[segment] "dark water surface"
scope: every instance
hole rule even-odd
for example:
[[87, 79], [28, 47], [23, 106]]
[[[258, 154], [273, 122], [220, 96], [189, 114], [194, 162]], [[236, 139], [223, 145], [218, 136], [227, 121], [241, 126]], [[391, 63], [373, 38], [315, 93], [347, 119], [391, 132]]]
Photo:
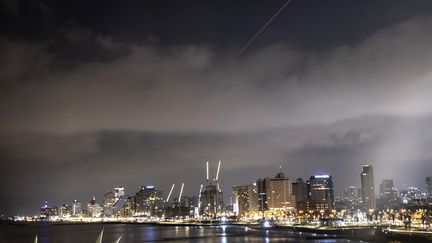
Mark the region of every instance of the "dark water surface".
[[[0, 224], [0, 243], [32, 243], [37, 233], [40, 243], [94, 243], [103, 227], [104, 231], [103, 243], [113, 243], [120, 236], [122, 236], [120, 243], [133, 242], [225, 242], [333, 242], [348, 242], [347, 239], [334, 239], [336, 238], [319, 239], [319, 235], [308, 233], [303, 233], [290, 231], [270, 230], [259, 230], [247, 229], [242, 226], [162, 226], [131, 224], [92, 224], [70, 225], [56, 225], [42, 224], [22, 226], [18, 225], [14, 225]], [[361, 242], [351, 240], [350, 242]]]

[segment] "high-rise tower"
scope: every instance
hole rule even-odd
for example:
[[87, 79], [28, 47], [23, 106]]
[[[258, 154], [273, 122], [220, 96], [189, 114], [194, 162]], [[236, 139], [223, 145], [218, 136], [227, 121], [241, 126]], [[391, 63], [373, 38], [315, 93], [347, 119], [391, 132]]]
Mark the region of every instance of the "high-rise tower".
[[221, 188], [219, 181], [219, 173], [220, 169], [221, 161], [219, 161], [216, 174], [214, 178], [215, 179], [211, 179], [209, 173], [209, 163], [207, 160], [206, 165], [206, 182], [204, 188], [200, 192], [199, 201], [199, 207], [200, 215], [204, 215], [210, 217], [214, 217], [223, 212], [224, 208], [223, 194]]
[[375, 209], [376, 207], [375, 197], [374, 184], [373, 168], [372, 165], [362, 165], [361, 180], [362, 194], [363, 206], [365, 210], [368, 210]]
[[286, 178], [280, 166], [280, 171], [274, 178], [270, 179], [270, 189], [267, 193], [268, 201], [268, 206], [270, 210], [290, 210], [288, 211], [294, 210], [296, 205], [295, 196], [292, 192], [292, 184], [290, 180]]
[[432, 176], [428, 176], [430, 177], [426, 177], [425, 180], [425, 188], [427, 195], [427, 196], [432, 198]]
[[330, 175], [316, 175], [311, 177], [306, 183], [307, 187], [307, 195], [308, 199], [311, 204], [313, 209], [318, 211], [323, 210], [331, 210], [334, 206], [334, 194], [333, 177]]

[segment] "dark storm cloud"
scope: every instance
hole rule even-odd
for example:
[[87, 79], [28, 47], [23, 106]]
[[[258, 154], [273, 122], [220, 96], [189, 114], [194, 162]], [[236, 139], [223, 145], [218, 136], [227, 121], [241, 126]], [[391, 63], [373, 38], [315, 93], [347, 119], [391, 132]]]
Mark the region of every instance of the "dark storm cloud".
[[[90, 2], [85, 0], [61, 1], [4, 1], [14, 16], [19, 15], [25, 24], [5, 25], [11, 34], [19, 31], [20, 35], [28, 35], [39, 36], [36, 28], [41, 21], [41, 16], [54, 25], [62, 24], [72, 19], [95, 32], [104, 35], [109, 35], [126, 41], [146, 39], [150, 36], [156, 36], [162, 45], [195, 44], [209, 43], [213, 45], [237, 49], [246, 42], [247, 38], [251, 37], [265, 21], [283, 5], [284, 1], [210, 1], [194, 0], [187, 3], [167, 1], [122, 1], [121, 6], [118, 1], [106, 0], [94, 0]], [[287, 42], [313, 49], [331, 48], [348, 43], [356, 43], [370, 35], [377, 30], [422, 14], [428, 14], [432, 9], [431, 1], [419, 0], [412, 0], [409, 5], [404, 1], [393, 0], [373, 1], [351, 1], [339, 0], [330, 2], [305, 0], [297, 1], [293, 4], [277, 18], [272, 26], [266, 30], [265, 37], [258, 39], [256, 44], [252, 48], [265, 46], [270, 43], [281, 42]], [[30, 25], [34, 28], [24, 28]], [[47, 36], [48, 31], [43, 33]]]
[[56, 18], [57, 12], [54, 14], [49, 5], [41, 1], [34, 0], [30, 1], [13, 1], [5, 0], [0, 2], [0, 25], [2, 30], [0, 33], [0, 87], [9, 91], [12, 85], [7, 85], [16, 82], [26, 82], [33, 81], [42, 75], [48, 75], [52, 72], [64, 69], [71, 69], [83, 63], [100, 62], [111, 61], [124, 55], [128, 52], [127, 48], [119, 43], [115, 44], [111, 41], [109, 37], [103, 37], [81, 26], [73, 19], [59, 22]]
[[[376, 184], [382, 178], [394, 178], [397, 185], [420, 184], [423, 177], [430, 174], [432, 136], [429, 127], [431, 121], [432, 57], [431, 41], [432, 17], [423, 14], [429, 8], [425, 2], [418, 2], [402, 9], [399, 4], [379, 3], [366, 20], [364, 15], [371, 10], [350, 1], [337, 2], [339, 9], [330, 4], [299, 1], [285, 12], [245, 55], [237, 59], [231, 59], [232, 54], [263, 22], [280, 4], [275, 2], [258, 11], [259, 5], [244, 3], [234, 8], [206, 3], [199, 3], [183, 11], [174, 3], [163, 9], [159, 2], [127, 3], [117, 10], [108, 1], [103, 9], [97, 2], [81, 7], [82, 2], [18, 1], [3, 1], [2, 19], [15, 20], [13, 27], [5, 28], [0, 39], [0, 113], [0, 174], [3, 187], [0, 194], [9, 196], [0, 202], [0, 212], [17, 213], [34, 212], [42, 201], [66, 202], [76, 198], [87, 201], [93, 193], [100, 198], [103, 192], [118, 184], [124, 184], [132, 195], [141, 184], [153, 183], [167, 191], [171, 183], [185, 182], [187, 194], [196, 194], [203, 178], [204, 160], [223, 160], [221, 178], [227, 195], [231, 185], [247, 183], [261, 176], [272, 176], [281, 163], [290, 178], [307, 177], [315, 173], [330, 173], [335, 177], [337, 190], [353, 184], [358, 185], [361, 164], [371, 162], [375, 167]], [[182, 22], [179, 15], [196, 12], [200, 19], [193, 15]], [[136, 19], [145, 5], [141, 18]], [[246, 23], [246, 30], [238, 31]], [[303, 13], [320, 16], [313, 18]]]
[[[237, 60], [221, 60], [219, 55], [206, 46], [185, 46], [163, 47], [148, 45], [128, 45], [129, 54], [108, 62], [85, 62], [72, 70], [60, 70], [49, 73], [23, 85], [15, 87], [15, 91], [4, 97], [1, 107], [5, 115], [12, 119], [2, 121], [2, 130], [24, 130], [61, 133], [113, 129], [164, 131], [234, 132], [307, 123], [333, 122], [340, 119], [371, 114], [408, 115], [429, 114], [431, 99], [428, 90], [432, 87], [429, 81], [432, 51], [429, 44], [432, 40], [429, 30], [432, 25], [431, 17], [419, 17], [379, 31], [355, 46], [343, 46], [324, 53], [305, 53], [283, 44], [273, 45]], [[17, 70], [24, 70], [34, 65], [26, 65]], [[23, 97], [32, 102], [23, 102]]]
[[[381, 178], [392, 178], [396, 175], [404, 174], [408, 181], [400, 178], [396, 181], [399, 188], [404, 183], [421, 183], [423, 178], [428, 172], [428, 165], [432, 160], [428, 149], [432, 142], [432, 135], [418, 127], [426, 127], [432, 118], [373, 117], [361, 117], [326, 125], [282, 128], [243, 134], [194, 134], [152, 133], [136, 131], [111, 131], [88, 134], [60, 135], [47, 137], [40, 134], [30, 139], [24, 139], [20, 136], [3, 139], [2, 150], [2, 161], [8, 161], [1, 166], [2, 178], [17, 178], [7, 180], [8, 187], [3, 189], [6, 194], [25, 204], [28, 211], [22, 211], [21, 205], [14, 204], [6, 208], [11, 211], [30, 212], [45, 200], [56, 202], [66, 202], [74, 199], [87, 200], [93, 193], [100, 199], [103, 193], [116, 185], [121, 184], [127, 187], [128, 193], [133, 194], [141, 184], [154, 184], [165, 190], [169, 189], [170, 183], [186, 182], [185, 192], [192, 195], [197, 193], [198, 187], [204, 177], [204, 160], [211, 160], [212, 174], [215, 173], [216, 161], [222, 159], [221, 177], [224, 188], [228, 193], [231, 185], [248, 183], [259, 177], [273, 175], [279, 165], [283, 165], [285, 172], [292, 178], [301, 177], [306, 178], [312, 174], [321, 173], [331, 173], [337, 182], [336, 187], [338, 191], [349, 185], [359, 185], [359, 169], [362, 163], [371, 161], [376, 169], [377, 184]], [[30, 185], [32, 190], [16, 190], [16, 188], [25, 188]], [[33, 151], [23, 150], [39, 144]], [[390, 149], [382, 153], [385, 148]]]

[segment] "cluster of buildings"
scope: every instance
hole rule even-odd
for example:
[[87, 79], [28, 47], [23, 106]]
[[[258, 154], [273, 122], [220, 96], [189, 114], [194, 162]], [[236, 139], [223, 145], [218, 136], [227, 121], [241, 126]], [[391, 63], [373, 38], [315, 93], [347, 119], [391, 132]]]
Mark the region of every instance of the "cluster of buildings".
[[111, 191], [105, 192], [103, 200], [100, 204], [93, 195], [92, 199], [85, 205], [83, 205], [75, 200], [71, 204], [67, 204], [56, 206], [49, 206], [47, 202], [42, 206], [40, 214], [42, 218], [57, 218], [80, 217], [100, 218], [127, 217], [137, 216], [144, 217], [162, 217], [166, 205], [163, 197], [163, 193], [161, 190], [157, 190], [155, 186], [142, 186], [136, 194], [132, 196], [125, 195], [124, 187], [116, 187]]
[[332, 176], [328, 175], [317, 175], [311, 176], [306, 182], [301, 178], [292, 181], [284, 175], [283, 171], [279, 171], [273, 178], [261, 178], [250, 184], [239, 186], [233, 186], [233, 212], [242, 217], [252, 218], [270, 216], [288, 216], [300, 211], [321, 211], [334, 209], [335, 202], [333, 180]]
[[166, 198], [163, 192], [152, 185], [143, 186], [133, 195], [126, 195], [124, 187], [116, 187], [111, 191], [106, 192], [102, 202], [98, 202], [95, 197], [83, 204], [75, 200], [70, 203], [56, 206], [50, 206], [46, 202], [41, 208], [40, 214], [42, 218], [50, 219], [79, 218], [142, 218], [154, 220], [165, 218], [185, 218], [214, 219], [223, 216], [231, 216], [235, 218], [251, 219], [270, 218], [285, 219], [297, 215], [317, 213], [321, 217], [334, 216], [336, 212], [344, 212], [355, 214], [359, 212], [370, 213], [381, 210], [408, 208], [426, 208], [430, 210], [432, 206], [432, 177], [426, 177], [424, 190], [414, 187], [399, 191], [394, 188], [393, 180], [389, 179], [383, 180], [379, 186], [379, 191], [377, 195], [374, 183], [374, 174], [372, 165], [363, 165], [360, 175], [361, 187], [352, 186], [344, 189], [343, 195], [335, 196], [333, 177], [329, 175], [313, 175], [306, 180], [299, 178], [292, 180], [286, 177], [281, 168], [274, 177], [259, 178], [246, 185], [234, 185], [230, 203], [224, 203], [223, 194], [219, 180], [219, 175], [221, 162], [219, 160], [216, 175], [210, 179], [209, 168], [209, 162], [206, 162], [206, 179], [200, 186], [200, 192], [195, 196], [183, 196], [184, 182], [177, 197], [172, 196], [175, 187], [174, 183]]
[[281, 169], [273, 178], [260, 178], [247, 185], [237, 185], [233, 186], [233, 206], [232, 211], [240, 217], [249, 218], [269, 217], [276, 218], [287, 218], [291, 215], [308, 214], [318, 213], [321, 217], [335, 215], [335, 212], [343, 212], [349, 215], [356, 215], [360, 212], [369, 213], [392, 209], [414, 209], [425, 208], [430, 210], [432, 207], [432, 177], [425, 177], [425, 191], [415, 187], [410, 187], [406, 190], [398, 191], [394, 186], [393, 180], [389, 179], [383, 180], [379, 186], [379, 192], [377, 195], [374, 183], [374, 174], [372, 165], [363, 165], [360, 175], [361, 187], [351, 186], [345, 189], [342, 196], [335, 196], [333, 178], [331, 175], [312, 175], [307, 181], [300, 177], [293, 181], [288, 178], [283, 174]]
[[139, 191], [132, 196], [125, 195], [124, 187], [116, 187], [111, 191], [105, 192], [103, 202], [99, 204], [94, 196], [85, 206], [75, 200], [70, 204], [66, 204], [55, 206], [49, 206], [47, 202], [41, 207], [40, 214], [40, 218], [47, 219], [82, 218], [144, 218], [149, 219], [172, 218], [189, 218], [196, 217], [215, 218], [226, 213], [227, 208], [224, 202], [222, 192], [219, 181], [219, 174], [221, 162], [219, 161], [216, 174], [214, 178], [210, 178], [209, 173], [209, 162], [206, 162], [206, 179], [204, 184], [201, 184], [198, 196], [187, 196], [183, 195], [184, 182], [181, 187], [179, 197], [171, 197], [175, 185], [173, 184], [167, 197], [165, 198], [163, 192], [152, 185], [142, 186]]

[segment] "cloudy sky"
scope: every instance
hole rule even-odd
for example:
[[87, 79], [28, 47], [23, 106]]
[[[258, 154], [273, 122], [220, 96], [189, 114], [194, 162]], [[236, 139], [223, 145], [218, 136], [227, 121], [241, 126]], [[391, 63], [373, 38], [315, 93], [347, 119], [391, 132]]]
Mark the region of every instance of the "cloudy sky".
[[196, 196], [205, 175], [205, 161], [209, 159], [214, 173], [217, 161], [222, 159], [221, 178], [226, 200], [230, 197], [232, 185], [249, 183], [260, 177], [273, 176], [280, 165], [291, 179], [322, 173], [333, 174], [337, 193], [351, 185], [359, 186], [361, 165], [367, 163], [374, 165], [376, 185], [385, 178], [394, 179], [397, 187], [404, 190], [409, 184], [424, 188], [424, 177], [432, 174], [432, 1], [396, 1], [294, 1], [268, 26], [240, 57], [234, 56], [285, 2], [281, 0], [263, 1], [154, 1], [110, 1], [0, 0], [0, 180], [1, 184], [0, 214], [36, 213], [45, 199], [53, 204], [71, 202], [74, 198], [86, 203], [94, 194], [100, 201], [104, 193], [117, 185], [124, 185], [128, 194], [134, 194], [141, 185], [152, 184], [168, 192], [171, 184], [185, 182], [185, 193]]

